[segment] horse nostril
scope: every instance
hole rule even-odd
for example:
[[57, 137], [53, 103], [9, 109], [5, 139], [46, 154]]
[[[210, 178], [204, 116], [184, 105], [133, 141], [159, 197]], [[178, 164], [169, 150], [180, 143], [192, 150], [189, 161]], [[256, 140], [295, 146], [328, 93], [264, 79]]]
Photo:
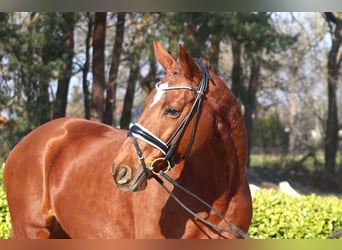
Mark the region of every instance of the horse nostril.
[[118, 172], [116, 179], [117, 183], [121, 185], [125, 184], [129, 182], [131, 176], [131, 172], [129, 168], [127, 167], [121, 167]]

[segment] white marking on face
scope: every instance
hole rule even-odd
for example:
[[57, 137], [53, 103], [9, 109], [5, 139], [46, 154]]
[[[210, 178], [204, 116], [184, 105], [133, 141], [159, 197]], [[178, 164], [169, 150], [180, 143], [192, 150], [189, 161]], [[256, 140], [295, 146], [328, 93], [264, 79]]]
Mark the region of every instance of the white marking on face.
[[162, 96], [165, 91], [164, 90], [168, 88], [168, 83], [166, 82], [167, 83], [162, 83], [157, 86], [159, 87], [156, 87], [156, 91], [157, 90], [152, 103], [151, 103], [149, 108], [151, 109], [155, 104], [159, 102]]

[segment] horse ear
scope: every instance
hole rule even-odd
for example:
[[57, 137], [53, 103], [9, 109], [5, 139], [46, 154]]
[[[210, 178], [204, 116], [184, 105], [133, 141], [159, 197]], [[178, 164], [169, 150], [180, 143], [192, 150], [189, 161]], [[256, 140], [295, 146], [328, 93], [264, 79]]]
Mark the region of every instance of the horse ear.
[[198, 67], [193, 58], [187, 52], [182, 44], [180, 44], [179, 57], [179, 62], [181, 66], [185, 73], [185, 75], [188, 79], [192, 79], [200, 74], [200, 71]]
[[156, 59], [159, 62], [166, 72], [168, 72], [173, 66], [175, 62], [175, 61], [173, 58], [165, 49], [159, 42], [155, 41], [153, 43], [154, 47], [154, 51]]

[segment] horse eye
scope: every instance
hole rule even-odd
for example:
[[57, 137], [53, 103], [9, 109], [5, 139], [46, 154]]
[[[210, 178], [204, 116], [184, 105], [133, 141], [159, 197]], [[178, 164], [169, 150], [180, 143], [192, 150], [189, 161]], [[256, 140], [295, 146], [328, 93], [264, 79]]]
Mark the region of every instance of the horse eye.
[[164, 115], [167, 115], [173, 118], [176, 118], [180, 116], [181, 112], [182, 111], [174, 107], [167, 107], [164, 111]]

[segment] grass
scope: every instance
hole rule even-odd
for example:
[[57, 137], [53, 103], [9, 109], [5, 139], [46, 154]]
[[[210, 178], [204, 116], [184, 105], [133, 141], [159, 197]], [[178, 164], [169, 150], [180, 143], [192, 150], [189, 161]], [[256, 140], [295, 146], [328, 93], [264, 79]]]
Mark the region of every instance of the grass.
[[[289, 155], [283, 156], [285, 155], [263, 154], [252, 154], [250, 160], [251, 158], [251, 166], [261, 167], [265, 167], [270, 169], [274, 169], [274, 168], [278, 169], [290, 167], [295, 164], [298, 165], [300, 164], [301, 166], [309, 171], [322, 170], [324, 169], [324, 157], [323, 153], [319, 152], [320, 153], [303, 155], [304, 154], [293, 155]], [[336, 160], [337, 172], [342, 168], [342, 156], [337, 154]]]

